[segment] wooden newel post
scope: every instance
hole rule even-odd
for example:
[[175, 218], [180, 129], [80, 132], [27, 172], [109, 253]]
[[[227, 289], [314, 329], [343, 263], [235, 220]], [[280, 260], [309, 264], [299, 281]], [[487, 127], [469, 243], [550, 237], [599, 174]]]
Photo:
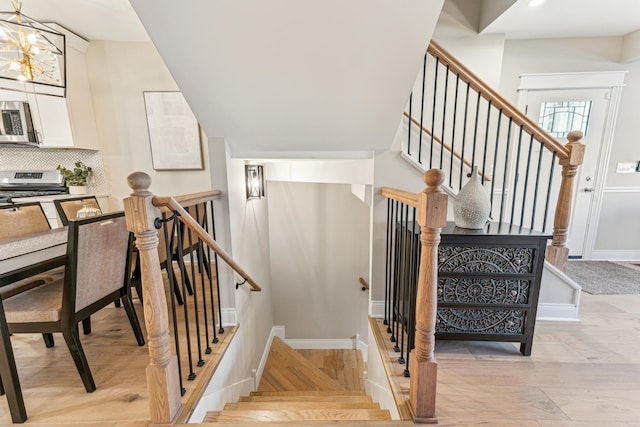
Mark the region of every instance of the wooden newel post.
[[437, 307], [437, 300], [438, 248], [441, 228], [446, 224], [447, 204], [448, 196], [441, 190], [440, 186], [444, 181], [444, 173], [437, 169], [431, 169], [425, 173], [424, 180], [427, 187], [418, 197], [418, 220], [421, 230], [421, 254], [416, 303], [416, 317], [415, 348], [412, 352], [410, 371], [411, 372], [409, 405], [416, 423], [437, 423], [435, 412], [437, 373], [437, 364], [434, 353], [435, 341], [435, 330]]
[[546, 260], [559, 269], [563, 271], [569, 256], [569, 250], [566, 246], [572, 206], [574, 181], [578, 168], [583, 162], [584, 157], [585, 145], [579, 142], [583, 136], [582, 131], [572, 131], [567, 135], [568, 143], [564, 146], [568, 149], [569, 153], [567, 158], [560, 159], [559, 163], [562, 167], [562, 180], [555, 212], [554, 223], [553, 237], [551, 245], [547, 248], [546, 255]]
[[150, 363], [146, 370], [147, 377], [151, 426], [174, 426], [181, 404], [177, 359], [171, 350], [168, 310], [158, 254], [158, 232], [154, 226], [154, 219], [160, 217], [160, 211], [152, 203], [153, 196], [149, 189], [152, 180], [146, 173], [136, 172], [128, 176], [128, 184], [133, 190], [131, 196], [124, 199], [126, 222], [128, 230], [135, 233], [141, 266], [142, 284], [144, 299], [144, 314], [150, 357]]

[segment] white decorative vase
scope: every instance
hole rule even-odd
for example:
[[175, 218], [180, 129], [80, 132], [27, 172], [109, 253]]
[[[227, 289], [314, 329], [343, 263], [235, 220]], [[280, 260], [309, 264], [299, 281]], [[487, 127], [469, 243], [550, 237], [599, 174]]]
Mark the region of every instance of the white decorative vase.
[[478, 172], [478, 167], [474, 166], [470, 179], [459, 192], [454, 201], [453, 208], [455, 226], [470, 229], [480, 229], [484, 227], [489, 216], [491, 207], [489, 194], [483, 186], [480, 180]]
[[87, 186], [76, 186], [70, 185], [68, 186], [69, 194], [74, 195], [79, 195], [86, 194], [87, 192]]

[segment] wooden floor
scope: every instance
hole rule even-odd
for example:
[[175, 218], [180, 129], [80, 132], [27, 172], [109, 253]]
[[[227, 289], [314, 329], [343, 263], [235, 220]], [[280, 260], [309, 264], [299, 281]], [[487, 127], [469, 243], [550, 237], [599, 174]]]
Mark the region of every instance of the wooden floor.
[[[149, 406], [145, 371], [149, 361], [148, 345], [138, 347], [124, 309], [110, 305], [92, 316], [92, 333], [88, 336], [81, 335], [82, 342], [97, 388], [94, 393], [86, 393], [68, 350], [60, 334], [54, 334], [56, 346], [50, 349], [46, 349], [40, 334], [14, 334], [11, 339], [24, 397], [28, 420], [23, 425], [114, 427], [147, 427], [149, 422]], [[199, 368], [200, 372], [213, 367], [221, 357], [235, 332], [235, 327], [225, 327], [225, 334], [219, 335], [220, 343], [211, 345], [213, 351], [204, 367]], [[0, 426], [12, 425], [5, 395], [0, 397]], [[198, 381], [183, 381], [187, 390], [182, 402], [187, 402], [198, 386]], [[143, 311], [139, 301], [133, 300], [145, 335]], [[188, 370], [183, 361], [183, 371]], [[181, 352], [187, 347], [182, 343]]]
[[[523, 357], [514, 343], [439, 341], [436, 348], [436, 356], [438, 363], [437, 414], [440, 426], [457, 426], [592, 427], [623, 427], [640, 426], [640, 295], [598, 296], [582, 293], [579, 323], [555, 322], [537, 322], [531, 357]], [[408, 391], [408, 380], [398, 377], [402, 382], [398, 387], [403, 391]]]

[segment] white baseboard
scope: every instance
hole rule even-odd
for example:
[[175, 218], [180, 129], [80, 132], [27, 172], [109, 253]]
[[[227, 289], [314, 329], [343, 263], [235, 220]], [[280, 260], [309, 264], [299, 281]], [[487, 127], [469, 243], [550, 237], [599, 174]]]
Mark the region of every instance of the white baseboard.
[[640, 260], [640, 251], [634, 250], [592, 250], [590, 258], [592, 260], [597, 260], [620, 261], [635, 261]]
[[213, 393], [205, 394], [200, 400], [193, 413], [189, 418], [188, 423], [201, 423], [208, 412], [221, 410], [227, 402], [233, 401], [237, 401], [238, 396], [246, 395], [253, 390], [253, 378], [248, 378], [217, 390]]
[[536, 321], [554, 321], [577, 322], [579, 321], [578, 314], [578, 305], [570, 304], [539, 303], [536, 315]]
[[352, 349], [356, 348], [355, 339], [288, 339], [284, 341], [291, 347], [295, 349]]
[[222, 325], [225, 326], [236, 326], [237, 324], [236, 312], [235, 308], [222, 308], [221, 312], [222, 316]]
[[355, 348], [361, 351], [362, 356], [363, 360], [366, 364], [368, 361], [368, 344], [359, 339], [359, 334], [357, 334], [355, 340]]
[[372, 300], [371, 303], [370, 311], [371, 317], [376, 318], [384, 318], [385, 312], [385, 301], [381, 300], [376, 301]]
[[283, 340], [285, 339], [285, 326], [273, 326], [271, 330], [266, 344], [261, 357], [258, 368], [255, 370], [254, 379], [254, 385], [253, 390], [256, 391], [265, 367], [268, 357], [272, 343], [274, 337], [278, 337]]

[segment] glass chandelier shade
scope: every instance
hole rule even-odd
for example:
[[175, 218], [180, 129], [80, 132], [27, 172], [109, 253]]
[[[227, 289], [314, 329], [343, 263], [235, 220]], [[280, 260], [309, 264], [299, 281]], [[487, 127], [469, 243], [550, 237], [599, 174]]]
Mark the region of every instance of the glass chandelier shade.
[[0, 12], [0, 79], [4, 79], [65, 89], [66, 85], [65, 35], [21, 13], [21, 2], [13, 0], [14, 12]]

